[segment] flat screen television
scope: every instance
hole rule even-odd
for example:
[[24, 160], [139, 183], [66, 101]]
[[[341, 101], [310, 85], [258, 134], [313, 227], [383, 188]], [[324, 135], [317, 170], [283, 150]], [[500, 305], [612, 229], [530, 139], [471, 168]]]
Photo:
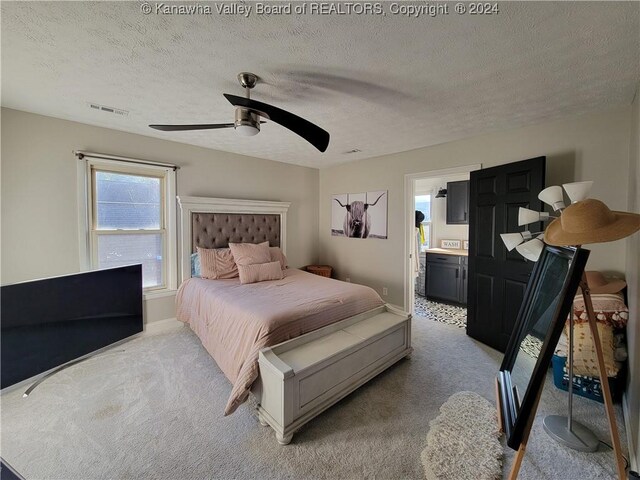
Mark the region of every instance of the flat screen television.
[[142, 285], [142, 265], [132, 265], [0, 286], [0, 356], [1, 363], [0, 382], [3, 389], [96, 351], [141, 332], [143, 328]]

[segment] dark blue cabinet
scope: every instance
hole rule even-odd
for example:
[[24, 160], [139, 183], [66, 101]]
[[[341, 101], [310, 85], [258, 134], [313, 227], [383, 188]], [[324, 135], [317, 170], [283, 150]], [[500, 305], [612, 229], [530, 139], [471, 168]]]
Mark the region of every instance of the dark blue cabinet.
[[463, 181], [447, 182], [446, 224], [469, 224], [469, 180]]
[[426, 297], [429, 299], [451, 303], [466, 304], [467, 290], [467, 257], [455, 255], [427, 253], [425, 278], [426, 288]]

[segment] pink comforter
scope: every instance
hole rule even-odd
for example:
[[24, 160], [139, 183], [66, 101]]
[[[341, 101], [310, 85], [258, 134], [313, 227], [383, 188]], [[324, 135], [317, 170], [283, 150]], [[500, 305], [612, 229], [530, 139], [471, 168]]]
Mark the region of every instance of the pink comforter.
[[371, 288], [330, 279], [293, 269], [286, 270], [284, 279], [243, 285], [236, 278], [227, 280], [211, 280], [192, 278], [182, 283], [177, 294], [177, 318], [188, 324], [201, 340], [204, 346], [233, 385], [232, 392], [225, 409], [225, 415], [231, 414], [247, 399], [251, 386], [258, 376], [258, 353], [263, 347], [271, 346], [357, 314], [376, 308], [384, 303], [377, 293]]

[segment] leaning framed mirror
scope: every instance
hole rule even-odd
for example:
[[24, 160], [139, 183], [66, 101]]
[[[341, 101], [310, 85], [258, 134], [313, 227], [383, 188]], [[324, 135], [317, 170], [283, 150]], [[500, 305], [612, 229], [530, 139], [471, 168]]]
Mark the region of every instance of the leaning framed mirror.
[[581, 279], [589, 254], [588, 250], [571, 247], [557, 247], [546, 245], [532, 272], [516, 322], [497, 379], [497, 392], [501, 424], [507, 438], [507, 444], [513, 449], [518, 450], [527, 437], [534, 417], [538, 401], [551, 361], [553, 353], [559, 339]]

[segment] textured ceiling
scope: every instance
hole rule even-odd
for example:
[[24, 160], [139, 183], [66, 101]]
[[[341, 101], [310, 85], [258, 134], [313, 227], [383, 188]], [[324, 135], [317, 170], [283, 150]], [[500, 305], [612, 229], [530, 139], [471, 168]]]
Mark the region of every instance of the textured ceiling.
[[[346, 161], [409, 150], [485, 132], [520, 126], [593, 110], [630, 104], [640, 75], [640, 2], [500, 2], [498, 15], [485, 16], [457, 15], [451, 2], [449, 15], [413, 18], [390, 14], [390, 3], [384, 3], [385, 15], [256, 15], [255, 8], [249, 16], [216, 14], [216, 3], [199, 3], [213, 8], [212, 15], [142, 15], [139, 2], [2, 2], [2, 106], [235, 153], [321, 168]], [[266, 123], [257, 137], [240, 137], [232, 130], [166, 133], [148, 129], [149, 123], [204, 123], [231, 122], [234, 111], [221, 93], [243, 94], [234, 77], [241, 71], [252, 71], [264, 80], [252, 92], [254, 98], [286, 109], [324, 127], [332, 135], [329, 149], [322, 155], [305, 141], [275, 123]], [[126, 117], [90, 110], [87, 101], [128, 110]], [[362, 152], [344, 154], [355, 148]]]

